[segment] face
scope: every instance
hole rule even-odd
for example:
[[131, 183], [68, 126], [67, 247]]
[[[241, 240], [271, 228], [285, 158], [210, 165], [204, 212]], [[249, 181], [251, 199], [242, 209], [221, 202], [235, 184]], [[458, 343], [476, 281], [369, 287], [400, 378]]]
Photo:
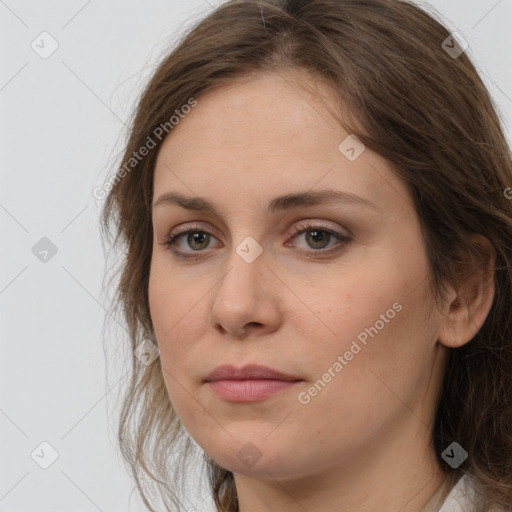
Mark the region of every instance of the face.
[[[431, 419], [440, 377], [438, 333], [441, 317], [432, 309], [427, 287], [427, 261], [418, 217], [405, 184], [394, 174], [391, 164], [368, 148], [361, 147], [331, 116], [325, 105], [337, 101], [328, 87], [306, 75], [268, 73], [213, 90], [198, 98], [198, 104], [173, 130], [159, 151], [154, 178], [153, 222], [154, 240], [149, 283], [150, 308], [165, 382], [172, 405], [189, 434], [218, 464], [242, 476], [299, 478], [350, 465], [400, 434], [403, 445], [412, 431]], [[212, 370], [227, 363], [239, 369], [248, 364], [264, 365], [293, 377], [295, 381], [204, 382]], [[213, 208], [204, 208], [205, 204], [158, 200], [166, 193], [207, 200]], [[170, 246], [165, 243], [172, 235], [178, 235]], [[275, 199], [297, 194], [295, 200]]]

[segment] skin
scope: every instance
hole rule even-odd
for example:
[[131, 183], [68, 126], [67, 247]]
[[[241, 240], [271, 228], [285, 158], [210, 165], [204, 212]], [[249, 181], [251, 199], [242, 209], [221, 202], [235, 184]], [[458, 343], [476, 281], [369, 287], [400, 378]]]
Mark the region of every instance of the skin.
[[[449, 347], [457, 347], [469, 341], [479, 331], [491, 307], [494, 288], [484, 286], [474, 273], [461, 290], [450, 290], [444, 303], [434, 308], [427, 286], [427, 260], [419, 220], [406, 185], [394, 174], [392, 165], [367, 147], [355, 161], [348, 160], [337, 147], [349, 135], [330, 114], [325, 104], [335, 105], [336, 98], [327, 85], [304, 72], [262, 73], [210, 91], [198, 98], [198, 105], [172, 131], [159, 151], [154, 180], [154, 201], [167, 191], [208, 198], [219, 209], [219, 215], [168, 205], [153, 208], [154, 241], [149, 284], [149, 301], [166, 386], [174, 409], [190, 435], [214, 460], [234, 473], [241, 511], [419, 511], [442, 482], [443, 474], [430, 445], [436, 403]], [[250, 363], [262, 364], [299, 377], [304, 381], [268, 399], [252, 403], [233, 403], [222, 400], [202, 381], [216, 366], [229, 363], [239, 366]], [[345, 190], [373, 201], [375, 209], [344, 201], [271, 214], [266, 205], [279, 194], [322, 189]], [[311, 388], [351, 346], [359, 334], [377, 322], [396, 302], [402, 307], [356, 355], [307, 404], [299, 403], [298, 394]], [[185, 234], [175, 247], [198, 258], [178, 258], [163, 242], [177, 228], [196, 224], [214, 233], [209, 240], [189, 244]], [[334, 236], [316, 244], [310, 236], [315, 229], [294, 236], [291, 229], [306, 220], [351, 237], [337, 254], [320, 255], [340, 243]], [[250, 264], [237, 253], [237, 247], [250, 235], [264, 251]], [[249, 442], [260, 458], [251, 467], [237, 454]], [[474, 302], [461, 301], [466, 290]], [[480, 238], [482, 246], [491, 250], [485, 239]]]

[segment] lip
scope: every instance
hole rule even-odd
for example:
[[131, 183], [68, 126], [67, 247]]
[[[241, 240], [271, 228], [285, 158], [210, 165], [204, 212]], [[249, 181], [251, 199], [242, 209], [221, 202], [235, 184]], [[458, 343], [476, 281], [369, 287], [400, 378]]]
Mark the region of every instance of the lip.
[[301, 381], [290, 381], [266, 379], [244, 380], [234, 380], [221, 380], [206, 382], [205, 384], [219, 396], [225, 400], [231, 402], [255, 402], [264, 400], [295, 386]]
[[204, 383], [218, 395], [225, 400], [232, 402], [254, 402], [264, 400], [273, 396], [294, 386], [303, 380], [295, 376], [289, 375], [271, 368], [258, 365], [251, 364], [238, 369], [231, 365], [225, 365], [217, 367], [209, 374]]
[[269, 367], [253, 364], [248, 364], [241, 368], [237, 368], [232, 365], [224, 365], [216, 367], [206, 378], [205, 381], [208, 382], [222, 380], [254, 380], [267, 379], [285, 381], [292, 381], [303, 380], [296, 376], [289, 375]]

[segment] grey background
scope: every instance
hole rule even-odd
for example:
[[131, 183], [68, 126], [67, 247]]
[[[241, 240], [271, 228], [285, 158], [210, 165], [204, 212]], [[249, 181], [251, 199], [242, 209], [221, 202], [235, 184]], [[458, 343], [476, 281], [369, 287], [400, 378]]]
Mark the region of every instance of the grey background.
[[[32, 2], [0, 1], [1, 68], [0, 73], [0, 127], [1, 132], [0, 217], [1, 235], [0, 310], [2, 329], [0, 371], [0, 512], [143, 511], [118, 455], [115, 440], [115, 404], [113, 398], [126, 371], [120, 366], [106, 370], [102, 339], [103, 318], [109, 294], [102, 287], [104, 260], [98, 229], [98, 216], [102, 203], [91, 194], [94, 187], [102, 185], [122, 146], [125, 127], [140, 88], [176, 36], [219, 3], [212, 0], [153, 0], [148, 2], [83, 0]], [[504, 123], [508, 138], [512, 141], [512, 69], [510, 65], [512, 0], [437, 0], [421, 4], [434, 6], [446, 18], [448, 26], [459, 31], [468, 40], [470, 52], [491, 92]], [[45, 60], [30, 46], [46, 30], [58, 44], [57, 50]], [[207, 511], [206, 486], [201, 489], [191, 484], [193, 491], [184, 506]], [[34, 452], [48, 461], [52, 452], [39, 443], [48, 442], [59, 455], [49, 469], [42, 469], [30, 456]], [[46, 263], [36, 257], [37, 250], [49, 249]], [[58, 252], [53, 254], [44, 236]], [[50, 48], [50, 39], [45, 39], [45, 49]], [[124, 329], [117, 325], [119, 337]]]

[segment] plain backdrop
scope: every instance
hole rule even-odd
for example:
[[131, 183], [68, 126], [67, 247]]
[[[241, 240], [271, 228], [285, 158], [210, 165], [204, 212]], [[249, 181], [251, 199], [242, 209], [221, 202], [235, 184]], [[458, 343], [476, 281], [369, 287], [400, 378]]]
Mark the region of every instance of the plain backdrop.
[[[26, 1], [0, 0], [1, 69], [0, 80], [1, 179], [0, 184], [1, 267], [0, 278], [1, 343], [0, 398], [0, 512], [128, 512], [145, 510], [133, 492], [134, 485], [120, 462], [114, 433], [111, 398], [122, 383], [123, 366], [108, 374], [102, 340], [102, 328], [107, 304], [106, 291], [102, 289], [104, 255], [99, 236], [98, 216], [102, 203], [92, 195], [93, 188], [103, 183], [122, 144], [126, 125], [141, 87], [176, 36], [221, 2], [210, 0], [158, 0], [144, 1], [110, 0]], [[512, 133], [511, 0], [437, 0], [421, 4], [434, 7], [444, 16], [448, 26], [459, 31], [469, 43], [470, 52], [492, 94], [510, 140]], [[201, 487], [191, 483], [192, 492], [185, 506], [198, 512], [212, 510], [204, 480]]]

